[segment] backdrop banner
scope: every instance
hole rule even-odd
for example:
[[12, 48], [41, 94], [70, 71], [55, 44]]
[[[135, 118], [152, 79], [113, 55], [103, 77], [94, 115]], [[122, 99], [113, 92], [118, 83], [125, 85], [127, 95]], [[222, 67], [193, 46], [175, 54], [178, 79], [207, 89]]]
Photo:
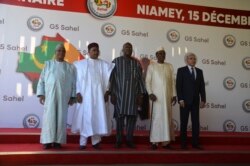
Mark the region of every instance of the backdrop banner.
[[[205, 109], [200, 109], [200, 117], [201, 131], [240, 132], [250, 132], [250, 17], [250, 11], [167, 2], [167, 0], [119, 0], [29, 0], [0, 0], [0, 128], [41, 128], [43, 108], [35, 94], [38, 79], [46, 61], [54, 58], [55, 45], [62, 42], [66, 48], [66, 61], [71, 63], [87, 57], [87, 45], [91, 42], [99, 43], [101, 53], [100, 58], [110, 62], [121, 54], [122, 45], [127, 41], [133, 44], [133, 56], [140, 60], [146, 58], [152, 61], [156, 60], [155, 53], [157, 46], [163, 46], [167, 52], [166, 62], [172, 63], [176, 74], [178, 68], [185, 65], [184, 57], [187, 52], [194, 52], [197, 56], [197, 66], [203, 70], [206, 85], [207, 101]], [[173, 108], [173, 121], [176, 131], [180, 128], [179, 106], [177, 103]], [[136, 130], [149, 130], [149, 120], [142, 120], [138, 119]], [[110, 126], [115, 129], [115, 121], [113, 117], [113, 105], [108, 102], [108, 113]], [[75, 105], [69, 107], [68, 114], [68, 127], [70, 128], [73, 120], [72, 115], [75, 110]], [[225, 0], [220, 3], [227, 3]]]

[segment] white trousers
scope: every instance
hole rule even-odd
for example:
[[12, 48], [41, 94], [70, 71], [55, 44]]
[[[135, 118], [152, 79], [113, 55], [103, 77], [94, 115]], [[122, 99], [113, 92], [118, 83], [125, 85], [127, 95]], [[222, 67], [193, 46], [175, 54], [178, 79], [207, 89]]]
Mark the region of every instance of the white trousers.
[[[94, 145], [100, 142], [101, 140], [101, 136], [97, 135], [93, 135], [95, 136], [91, 136], [91, 141], [93, 146]], [[85, 137], [81, 135], [80, 138], [80, 146], [86, 146], [88, 137]]]

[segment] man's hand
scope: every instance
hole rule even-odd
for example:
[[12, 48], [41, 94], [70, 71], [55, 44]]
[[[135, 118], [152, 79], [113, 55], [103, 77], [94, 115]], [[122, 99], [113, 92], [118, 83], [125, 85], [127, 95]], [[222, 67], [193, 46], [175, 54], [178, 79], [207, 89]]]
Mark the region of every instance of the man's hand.
[[176, 104], [177, 100], [176, 96], [174, 96], [171, 100], [172, 105], [174, 106]]
[[76, 101], [79, 103], [82, 103], [82, 97], [80, 93], [77, 93], [76, 97]]
[[201, 101], [200, 106], [201, 110], [203, 108], [205, 108], [205, 102]]
[[111, 102], [114, 106], [116, 104], [117, 100], [116, 96], [113, 94], [111, 96]]
[[185, 105], [184, 101], [180, 101], [179, 103], [181, 108], [184, 108], [185, 106]]
[[44, 105], [45, 100], [45, 96], [41, 95], [39, 100], [42, 105]]
[[157, 98], [154, 94], [150, 94], [149, 97], [153, 102], [157, 100]]
[[75, 99], [74, 98], [70, 98], [69, 102], [67, 103], [72, 106], [75, 102]]
[[139, 94], [138, 96], [137, 94], [136, 101], [137, 106], [142, 106], [143, 102], [143, 94]]
[[108, 102], [110, 93], [110, 91], [106, 91], [104, 95], [104, 101], [107, 102]]

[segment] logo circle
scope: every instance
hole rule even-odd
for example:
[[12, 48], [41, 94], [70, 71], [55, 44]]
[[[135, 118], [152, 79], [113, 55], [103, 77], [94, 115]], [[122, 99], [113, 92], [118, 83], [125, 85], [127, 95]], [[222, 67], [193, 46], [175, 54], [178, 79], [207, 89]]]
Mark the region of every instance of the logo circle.
[[223, 124], [223, 130], [226, 132], [232, 132], [236, 131], [236, 125], [234, 121], [232, 120], [226, 120]]
[[250, 57], [246, 57], [242, 60], [242, 64], [243, 66], [246, 70], [250, 70]]
[[87, 2], [87, 6], [89, 11], [91, 15], [99, 19], [105, 19], [110, 17], [113, 16], [116, 11], [117, 7], [117, 1], [115, 0], [88, 0]]
[[27, 24], [28, 28], [33, 31], [38, 31], [42, 29], [44, 25], [44, 22], [42, 18], [37, 16], [33, 16], [28, 19]]
[[172, 29], [168, 31], [167, 34], [167, 39], [171, 42], [178, 42], [180, 38], [180, 34], [177, 30], [173, 29]]
[[223, 38], [223, 42], [225, 46], [231, 48], [229, 47], [233, 47], [236, 43], [236, 38], [232, 35], [227, 35]]
[[236, 80], [232, 77], [226, 77], [223, 82], [224, 88], [228, 89], [226, 90], [231, 90], [235, 88], [236, 84]]
[[244, 101], [242, 105], [244, 111], [248, 113], [250, 113], [250, 99], [248, 99]]
[[103, 35], [109, 37], [114, 36], [116, 32], [116, 28], [115, 25], [114, 25], [110, 23], [106, 23], [102, 25], [101, 30]]
[[23, 120], [23, 124], [24, 128], [38, 128], [39, 124], [40, 124], [40, 120], [38, 116], [34, 114], [29, 114], [25, 116]]

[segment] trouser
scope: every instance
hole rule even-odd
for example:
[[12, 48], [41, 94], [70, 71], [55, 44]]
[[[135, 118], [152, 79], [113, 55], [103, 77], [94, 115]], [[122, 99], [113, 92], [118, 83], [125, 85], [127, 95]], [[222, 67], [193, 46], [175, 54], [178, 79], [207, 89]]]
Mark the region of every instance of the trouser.
[[133, 142], [133, 136], [136, 123], [137, 117], [136, 115], [125, 115], [117, 117], [116, 118], [116, 141], [117, 143], [121, 143], [122, 141], [123, 132], [125, 119], [126, 119], [126, 141], [129, 142]]
[[[91, 136], [91, 141], [93, 146], [94, 145], [100, 142], [101, 140], [101, 136], [97, 135], [93, 135], [95, 136]], [[80, 139], [80, 146], [86, 146], [88, 137], [82, 136], [81, 134]]]
[[180, 108], [180, 113], [181, 129], [180, 127], [181, 144], [182, 146], [186, 146], [187, 142], [187, 128], [189, 116], [190, 111], [191, 113], [192, 131], [192, 145], [195, 146], [199, 145], [199, 134], [200, 130], [199, 113], [199, 104], [189, 104], [191, 105], [186, 104], [184, 108]]

